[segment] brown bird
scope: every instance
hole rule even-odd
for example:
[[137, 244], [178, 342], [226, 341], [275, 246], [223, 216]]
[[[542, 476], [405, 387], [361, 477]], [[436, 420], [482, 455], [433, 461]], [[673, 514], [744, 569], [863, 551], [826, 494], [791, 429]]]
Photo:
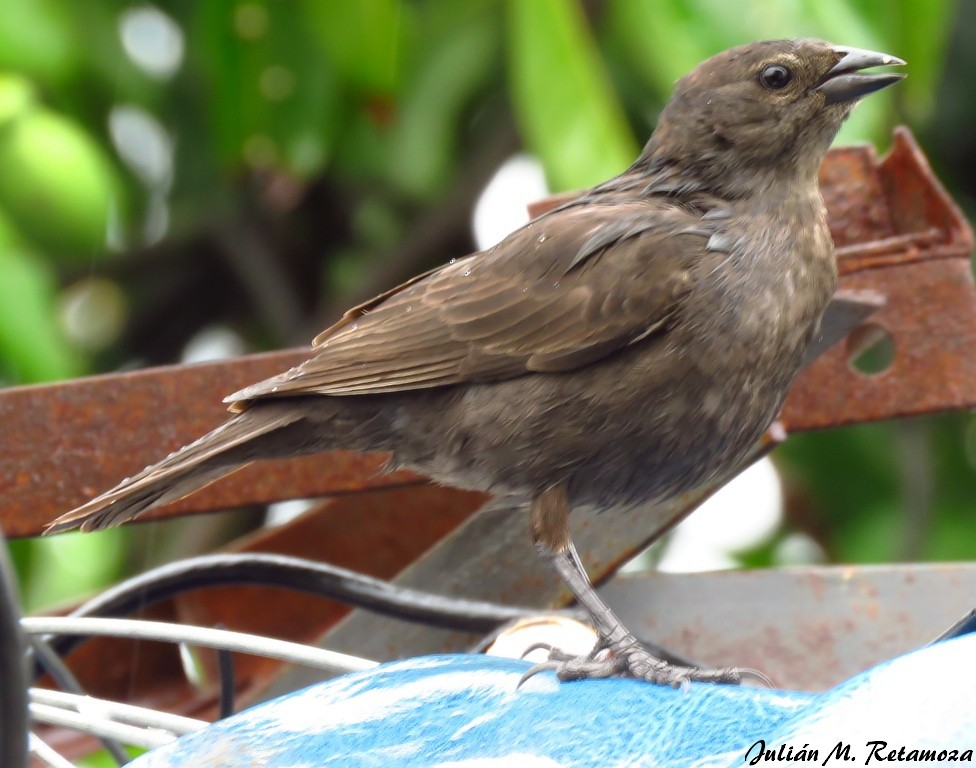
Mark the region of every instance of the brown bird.
[[176, 500], [254, 460], [340, 449], [392, 453], [391, 468], [409, 468], [448, 485], [485, 491], [530, 508], [535, 545], [590, 613], [609, 653], [557, 664], [561, 678], [627, 674], [658, 683], [704, 680], [736, 682], [740, 672], [672, 666], [642, 648], [594, 593], [571, 544], [568, 519], [570, 509], [608, 512], [686, 492], [741, 462], [777, 414], [836, 285], [836, 264], [816, 175], [825, 153], [857, 99], [900, 80], [901, 74], [861, 72], [875, 66], [905, 64], [896, 57], [807, 39], [753, 43], [713, 56], [679, 81], [648, 144], [629, 170], [517, 230], [497, 245], [427, 272], [347, 312], [340, 321], [314, 339], [312, 357], [302, 365], [227, 397], [233, 416], [227, 423], [52, 523], [48, 531], [104, 529]]

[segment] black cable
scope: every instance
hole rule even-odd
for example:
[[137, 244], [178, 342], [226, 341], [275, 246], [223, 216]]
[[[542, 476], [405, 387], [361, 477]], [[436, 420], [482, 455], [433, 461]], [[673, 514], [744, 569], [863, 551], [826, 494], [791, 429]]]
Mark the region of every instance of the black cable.
[[[52, 679], [59, 688], [63, 691], [83, 696], [88, 695], [80, 683], [63, 661], [50, 647], [44, 639], [36, 635], [29, 635], [27, 639], [37, 663]], [[117, 742], [106, 737], [98, 736], [99, 740], [104, 748], [120, 767], [131, 761], [123, 747]]]
[[5, 537], [0, 530], [0, 765], [4, 768], [26, 768], [28, 763], [29, 725], [28, 702], [28, 679], [24, 662], [24, 641], [20, 626], [21, 613], [12, 564], [10, 560]]
[[217, 652], [220, 688], [219, 720], [226, 718], [234, 714], [235, 692], [236, 694], [234, 659], [232, 652], [221, 647]]
[[[337, 600], [395, 618], [453, 630], [483, 633], [506, 621], [536, 614], [536, 611], [483, 602], [449, 598], [393, 585], [381, 580], [332, 565], [289, 556], [265, 553], [222, 553], [189, 558], [150, 570], [108, 589], [73, 612], [71, 616], [123, 617], [136, 610], [195, 588], [232, 584], [262, 585], [295, 590]], [[85, 641], [84, 637], [62, 636], [48, 639], [53, 649], [63, 656]]]
[[[234, 710], [234, 699], [236, 691], [236, 685], [234, 663], [232, 652], [224, 648], [216, 649], [219, 679], [219, 712], [218, 719], [223, 719], [233, 714]], [[222, 622], [215, 625], [215, 629], [228, 629]]]

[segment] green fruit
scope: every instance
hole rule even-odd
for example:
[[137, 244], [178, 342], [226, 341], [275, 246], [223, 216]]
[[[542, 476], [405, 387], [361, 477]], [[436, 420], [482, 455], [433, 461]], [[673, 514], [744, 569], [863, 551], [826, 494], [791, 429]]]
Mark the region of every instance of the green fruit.
[[30, 111], [0, 127], [0, 204], [11, 216], [21, 231], [55, 258], [67, 261], [88, 262], [94, 254], [105, 251], [106, 233], [117, 190], [112, 166], [95, 141], [79, 126], [64, 116], [39, 108]]

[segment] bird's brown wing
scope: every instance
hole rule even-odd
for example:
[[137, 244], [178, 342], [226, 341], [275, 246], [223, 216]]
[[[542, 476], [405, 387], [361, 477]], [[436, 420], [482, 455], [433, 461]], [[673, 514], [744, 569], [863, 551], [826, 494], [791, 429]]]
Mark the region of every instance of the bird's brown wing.
[[705, 250], [708, 234], [701, 231], [698, 217], [679, 208], [639, 203], [591, 205], [557, 210], [516, 232], [490, 251], [474, 254], [419, 276], [355, 308], [313, 341], [315, 355], [296, 368], [247, 388], [227, 398], [239, 410], [252, 399], [302, 394], [361, 395], [511, 378], [531, 372], [559, 372], [583, 366], [655, 332], [665, 324], [690, 281], [689, 270]]

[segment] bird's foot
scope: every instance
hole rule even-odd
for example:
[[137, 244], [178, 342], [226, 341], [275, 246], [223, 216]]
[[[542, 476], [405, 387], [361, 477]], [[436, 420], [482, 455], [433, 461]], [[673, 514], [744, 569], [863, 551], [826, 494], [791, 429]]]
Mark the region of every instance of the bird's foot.
[[549, 660], [533, 667], [523, 675], [520, 685], [534, 675], [546, 670], [553, 670], [559, 680], [568, 681], [614, 677], [627, 677], [659, 685], [678, 687], [694, 682], [738, 685], [746, 678], [754, 678], [767, 687], [774, 687], [772, 681], [761, 672], [747, 668], [706, 668], [678, 665], [656, 657], [646, 649], [631, 634], [608, 646], [599, 646], [587, 656], [571, 656], [550, 648]]

